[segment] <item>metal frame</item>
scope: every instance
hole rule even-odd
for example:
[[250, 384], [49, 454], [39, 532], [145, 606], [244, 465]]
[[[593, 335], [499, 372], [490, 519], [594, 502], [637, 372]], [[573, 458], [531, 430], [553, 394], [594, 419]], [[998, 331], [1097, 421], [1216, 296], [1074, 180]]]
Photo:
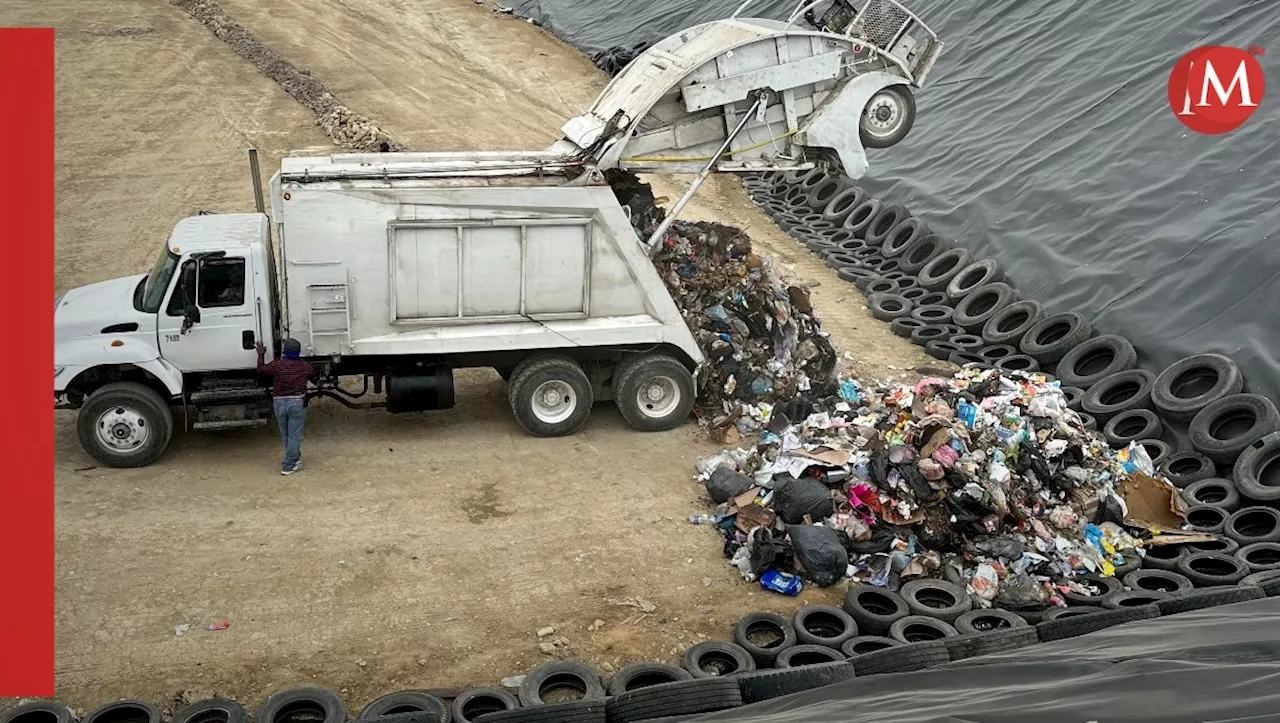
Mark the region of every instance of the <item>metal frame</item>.
[[[539, 321], [579, 320], [589, 318], [595, 222], [593, 218], [577, 216], [551, 219], [521, 218], [486, 220], [397, 220], [388, 223], [388, 295], [389, 323], [394, 326], [436, 326], [507, 322], [520, 320]], [[399, 317], [397, 309], [396, 262], [396, 231], [415, 228], [452, 228], [456, 232], [458, 281], [457, 315], [441, 317]], [[582, 293], [582, 311], [529, 314], [526, 309], [526, 267], [528, 234], [527, 229], [536, 226], [581, 226], [584, 230], [584, 267]], [[479, 227], [520, 228], [520, 269], [519, 312], [515, 314], [468, 316], [464, 314], [465, 287], [462, 274], [468, 237], [465, 229]]]

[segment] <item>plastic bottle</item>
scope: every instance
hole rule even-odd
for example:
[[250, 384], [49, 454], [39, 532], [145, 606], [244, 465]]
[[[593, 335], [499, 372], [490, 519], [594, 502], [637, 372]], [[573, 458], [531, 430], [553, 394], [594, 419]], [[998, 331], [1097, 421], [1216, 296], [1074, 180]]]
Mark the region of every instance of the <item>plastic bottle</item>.
[[702, 514], [700, 515], [690, 515], [688, 518], [689, 523], [697, 525], [713, 525], [717, 522], [714, 516], [706, 514]]

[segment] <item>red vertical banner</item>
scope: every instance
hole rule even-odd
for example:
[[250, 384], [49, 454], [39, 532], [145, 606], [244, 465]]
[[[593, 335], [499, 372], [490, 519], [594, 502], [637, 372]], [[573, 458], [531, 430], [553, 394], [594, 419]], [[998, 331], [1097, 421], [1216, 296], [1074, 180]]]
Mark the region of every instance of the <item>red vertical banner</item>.
[[49, 385], [39, 383], [53, 372], [54, 155], [54, 31], [48, 28], [0, 29], [0, 138], [5, 138], [5, 168], [0, 174], [0, 240], [6, 260], [4, 283], [0, 283], [0, 309], [5, 309], [7, 352], [2, 366], [6, 377], [7, 414], [0, 415], [0, 453], [4, 471], [0, 483], [0, 696], [47, 696], [53, 693], [54, 636], [53, 413]]

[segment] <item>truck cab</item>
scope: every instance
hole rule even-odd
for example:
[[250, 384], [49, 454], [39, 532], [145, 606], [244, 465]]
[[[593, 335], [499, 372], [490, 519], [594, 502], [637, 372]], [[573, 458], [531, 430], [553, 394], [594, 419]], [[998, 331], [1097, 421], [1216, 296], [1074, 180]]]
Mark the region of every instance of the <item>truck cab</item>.
[[[55, 402], [59, 407], [80, 409], [79, 434], [82, 444], [95, 458], [114, 467], [147, 463], [166, 447], [174, 427], [171, 405], [202, 401], [192, 387], [213, 386], [245, 397], [242, 413], [266, 398], [256, 374], [256, 343], [261, 340], [271, 349], [271, 269], [268, 218], [262, 213], [200, 215], [180, 220], [147, 274], [110, 280], [66, 291], [56, 299], [54, 316]], [[264, 409], [235, 418], [190, 416], [192, 428], [205, 429], [265, 425], [267, 417]]]

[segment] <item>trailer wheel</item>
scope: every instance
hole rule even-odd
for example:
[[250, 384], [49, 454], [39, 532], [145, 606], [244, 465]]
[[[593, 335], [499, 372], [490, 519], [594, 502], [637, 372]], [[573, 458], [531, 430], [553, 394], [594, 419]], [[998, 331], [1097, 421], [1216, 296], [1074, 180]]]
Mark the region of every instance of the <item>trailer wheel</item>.
[[148, 465], [162, 454], [171, 438], [173, 426], [172, 412], [166, 400], [153, 389], [134, 382], [117, 382], [103, 386], [90, 395], [79, 411], [77, 422], [78, 433], [82, 446], [89, 455], [106, 466], [118, 468], [142, 467]]
[[514, 414], [521, 427], [529, 434], [540, 437], [566, 436], [575, 432], [585, 423], [594, 401], [591, 383], [582, 368], [571, 359], [557, 356], [534, 357], [522, 363], [515, 369], [508, 385], [508, 398]]
[[887, 148], [897, 144], [905, 138], [913, 126], [916, 116], [916, 105], [913, 94], [903, 86], [894, 85], [884, 88], [872, 96], [865, 107], [859, 123], [860, 139], [865, 148]]
[[693, 378], [687, 369], [672, 357], [665, 355], [646, 355], [622, 364], [615, 375], [613, 396], [616, 404], [629, 425], [634, 429], [645, 432], [670, 430], [680, 425], [689, 417], [695, 401]]

